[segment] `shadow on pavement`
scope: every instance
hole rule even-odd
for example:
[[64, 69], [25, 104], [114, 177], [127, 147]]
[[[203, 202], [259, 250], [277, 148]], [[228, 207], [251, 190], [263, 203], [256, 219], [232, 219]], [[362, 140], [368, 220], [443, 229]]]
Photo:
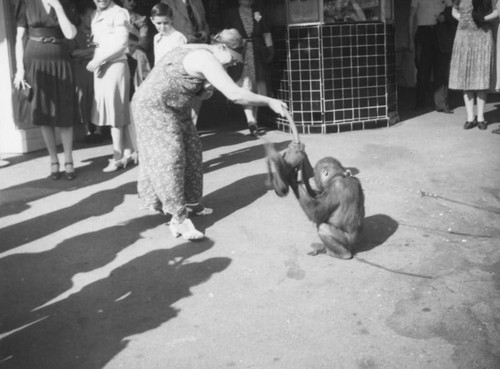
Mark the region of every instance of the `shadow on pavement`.
[[396, 232], [400, 225], [395, 220], [388, 216], [383, 214], [377, 214], [365, 218], [362, 236], [358, 246], [356, 249], [356, 254], [357, 254], [369, 251], [385, 243]]
[[262, 173], [243, 178], [213, 192], [204, 196], [204, 204], [215, 209], [214, 213], [207, 217], [196, 217], [196, 225], [202, 232], [214, 224], [235, 212], [249, 205], [267, 193], [268, 189], [265, 184], [268, 174]]
[[485, 113], [485, 119], [488, 123], [488, 125], [499, 123], [500, 123], [500, 104], [497, 104], [493, 107], [495, 107], [495, 110], [489, 111]]
[[91, 217], [100, 216], [111, 212], [112, 210], [123, 202], [125, 195], [133, 194], [137, 194], [136, 182], [134, 181], [122, 185], [113, 189], [102, 191], [94, 194], [71, 206], [14, 224], [3, 228], [2, 231], [2, 241], [0, 247], [0, 252], [6, 251], [49, 235], [78, 222]]
[[[264, 147], [262, 144], [247, 148], [238, 150], [223, 154], [218, 157], [211, 160], [205, 161], [203, 164], [203, 172], [208, 173], [217, 170], [235, 165], [240, 164], [248, 163], [257, 160], [262, 159], [266, 156]], [[286, 141], [279, 143], [275, 143], [275, 148], [279, 151], [286, 149], [291, 141]]]
[[[22, 276], [14, 269], [26, 270], [32, 265], [31, 277], [23, 290], [17, 293], [17, 303], [2, 304], [4, 310], [7, 305], [18, 314], [9, 311], [1, 316], [17, 316], [15, 324], [19, 330], [1, 339], [2, 348], [0, 364], [13, 368], [63, 369], [101, 369], [126, 347], [133, 336], [155, 329], [176, 316], [180, 310], [172, 306], [178, 301], [192, 295], [191, 288], [209, 280], [216, 273], [220, 273], [230, 265], [232, 259], [223, 257], [211, 258], [198, 262], [188, 261], [192, 256], [203, 253], [214, 245], [211, 240], [195, 243], [185, 243], [172, 248], [152, 251], [117, 268], [107, 277], [89, 285], [80, 292], [33, 312], [29, 310], [43, 298], [35, 295], [52, 284], [65, 288], [72, 273], [79, 271], [69, 266], [67, 270], [52, 270], [55, 261], [59, 262], [68, 257], [74, 260], [81, 257], [80, 269], [90, 269], [108, 261], [119, 250], [125, 247], [139, 237], [142, 230], [156, 224], [149, 216], [130, 225], [132, 229], [127, 240], [117, 239], [102, 249], [103, 262], [98, 260], [98, 255], [89, 256], [80, 241], [74, 240], [73, 247], [64, 246], [43, 254], [17, 256], [17, 267], [8, 268], [14, 274], [1, 279], [11, 281]], [[104, 240], [104, 235], [95, 234], [89, 237]], [[165, 349], [169, 349], [169, 342], [165, 342]], [[65, 280], [61, 283], [61, 271]], [[54, 296], [42, 296], [48, 300]], [[3, 334], [7, 331], [2, 323]]]
[[0, 207], [0, 217], [21, 213], [29, 208], [29, 202], [38, 200], [60, 192], [74, 191], [89, 186], [104, 182], [113, 178], [123, 173], [123, 169], [109, 173], [103, 173], [102, 170], [107, 164], [108, 156], [104, 157], [97, 157], [87, 160], [81, 162], [84, 163], [90, 163], [89, 165], [76, 168], [77, 178], [72, 181], [68, 181], [63, 178], [55, 181], [47, 177], [31, 181], [7, 188], [1, 190]]

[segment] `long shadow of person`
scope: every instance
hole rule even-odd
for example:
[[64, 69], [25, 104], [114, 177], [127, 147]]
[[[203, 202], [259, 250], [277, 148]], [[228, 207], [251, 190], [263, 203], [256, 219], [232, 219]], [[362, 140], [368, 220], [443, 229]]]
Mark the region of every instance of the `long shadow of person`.
[[29, 203], [52, 195], [61, 192], [75, 191], [81, 188], [101, 183], [117, 176], [123, 172], [119, 171], [108, 173], [103, 173], [99, 168], [106, 166], [108, 157], [97, 157], [81, 162], [89, 162], [90, 164], [86, 166], [78, 167], [76, 180], [69, 182], [65, 180], [54, 181], [48, 178], [42, 178], [7, 188], [1, 190], [0, 203], [0, 217], [21, 213], [30, 207]]
[[[223, 154], [216, 158], [211, 160], [205, 161], [203, 164], [203, 169], [204, 173], [208, 173], [217, 170], [221, 169], [238, 164], [248, 163], [257, 160], [261, 159], [265, 157], [265, 148], [261, 145], [251, 147], [233, 151], [228, 153]], [[283, 150], [287, 147], [290, 141], [275, 144], [275, 148], [279, 151]]]
[[488, 125], [498, 123], [500, 123], [500, 104], [496, 104], [494, 110], [489, 111], [485, 113], [485, 119], [488, 123]]
[[[26, 314], [30, 312], [72, 288], [72, 277], [79, 273], [87, 273], [106, 265], [116, 258], [118, 253], [142, 238], [143, 232], [156, 227], [164, 222], [163, 216], [151, 215], [133, 219], [122, 224], [83, 234], [70, 238], [60, 243], [53, 250], [30, 254], [20, 254], [8, 256], [0, 259], [0, 293], [2, 300], [0, 307], [1, 331], [5, 332], [28, 323]], [[40, 314], [35, 314], [29, 318], [41, 318]]]
[[155, 329], [177, 316], [179, 309], [172, 306], [177, 302], [192, 295], [191, 288], [209, 280], [211, 276], [224, 270], [230, 265], [231, 259], [219, 257], [195, 262], [189, 261], [190, 256], [204, 252], [214, 244], [208, 240], [202, 243], [186, 243], [168, 250], [155, 250], [117, 269], [107, 278], [88, 286], [80, 292], [56, 304], [48, 306], [40, 311], [46, 318], [4, 338], [5, 355], [10, 359], [4, 362], [14, 368], [63, 369], [100, 369], [128, 345], [129, 337]]
[[398, 229], [399, 225], [394, 219], [389, 216], [382, 214], [377, 214], [364, 218], [363, 232], [360, 241], [356, 250], [356, 254], [366, 252], [385, 243]]
[[267, 193], [269, 190], [266, 185], [267, 174], [262, 173], [246, 177], [236, 181], [205, 196], [204, 199], [204, 204], [216, 204], [216, 209], [212, 215], [204, 217], [197, 217], [196, 224], [202, 231], [235, 212], [249, 205]]
[[137, 193], [136, 182], [129, 182], [118, 187], [96, 193], [71, 206], [46, 214], [36, 217], [5, 227], [1, 231], [1, 236], [0, 253], [33, 241], [90, 217], [103, 215], [108, 213], [123, 202], [125, 195]]

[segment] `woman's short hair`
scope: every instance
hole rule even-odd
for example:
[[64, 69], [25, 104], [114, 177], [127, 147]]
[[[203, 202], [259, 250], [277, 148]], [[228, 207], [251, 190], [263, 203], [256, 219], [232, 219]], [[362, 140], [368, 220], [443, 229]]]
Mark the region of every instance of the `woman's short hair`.
[[224, 29], [212, 37], [211, 44], [224, 44], [229, 48], [241, 54], [243, 54], [245, 47], [245, 42], [238, 30], [234, 29]]
[[154, 5], [151, 10], [151, 17], [162, 16], [168, 17], [169, 18], [173, 18], [173, 12], [171, 8], [171, 7], [166, 4], [162, 3], [157, 3], [159, 4]]

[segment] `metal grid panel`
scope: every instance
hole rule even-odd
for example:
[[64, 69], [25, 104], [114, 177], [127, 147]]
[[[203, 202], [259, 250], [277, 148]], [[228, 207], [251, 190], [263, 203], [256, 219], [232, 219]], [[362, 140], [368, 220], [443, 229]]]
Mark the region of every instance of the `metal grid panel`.
[[[343, 24], [316, 25], [288, 27], [285, 43], [287, 55], [281, 48], [280, 55], [286, 56], [286, 73], [281, 72], [279, 77], [286, 77], [287, 81], [279, 81], [278, 97], [288, 102], [300, 133], [328, 133], [385, 127], [397, 120], [396, 63], [395, 54], [394, 30], [392, 25], [381, 23], [371, 23]], [[279, 118], [275, 122], [282, 131], [289, 131], [287, 122]], [[283, 36], [278, 43], [283, 48]]]

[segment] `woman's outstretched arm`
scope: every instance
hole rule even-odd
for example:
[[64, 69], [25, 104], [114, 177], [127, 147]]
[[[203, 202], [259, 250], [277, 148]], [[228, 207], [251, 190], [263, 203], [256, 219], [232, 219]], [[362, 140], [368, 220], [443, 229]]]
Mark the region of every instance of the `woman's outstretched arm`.
[[285, 112], [287, 108], [286, 104], [280, 100], [253, 93], [245, 89], [240, 87], [233, 81], [217, 58], [212, 53], [207, 50], [197, 50], [187, 55], [184, 60], [184, 66], [188, 74], [198, 77], [204, 78], [209, 82], [227, 98], [232, 102], [240, 105], [267, 106], [281, 116], [285, 116]]

